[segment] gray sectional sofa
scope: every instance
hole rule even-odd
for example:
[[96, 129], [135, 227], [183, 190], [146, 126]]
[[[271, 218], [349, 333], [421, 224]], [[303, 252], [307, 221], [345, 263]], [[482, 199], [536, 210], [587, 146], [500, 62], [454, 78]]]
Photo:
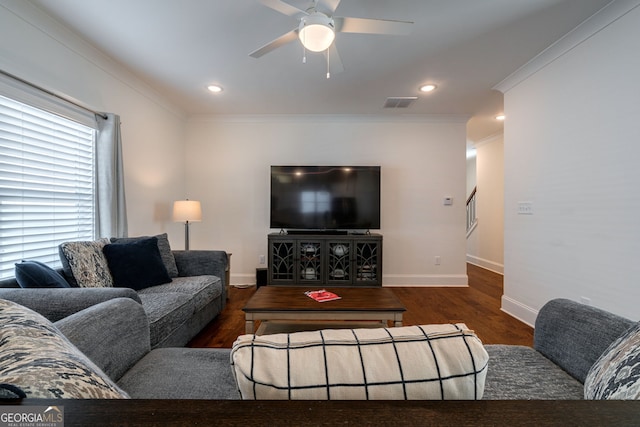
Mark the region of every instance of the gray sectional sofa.
[[511, 399], [526, 400], [549, 399], [583, 399], [585, 395], [585, 380], [589, 371], [604, 352], [619, 337], [639, 323], [621, 317], [600, 309], [565, 299], [556, 299], [550, 301], [541, 308], [536, 319], [533, 347], [506, 345], [486, 345], [485, 348], [490, 356], [483, 399]]
[[[157, 399], [239, 399], [239, 395], [230, 364], [230, 349], [175, 348], [151, 348], [149, 342], [150, 333], [145, 321], [147, 314], [135, 298], [115, 298], [92, 306], [57, 321], [55, 325], [70, 341], [132, 398]], [[483, 400], [584, 399], [584, 384], [587, 373], [607, 348], [626, 332], [638, 330], [638, 323], [595, 308], [564, 299], [549, 301], [540, 311], [536, 323], [534, 347], [503, 345], [486, 345], [489, 361]]]
[[[151, 348], [184, 346], [205, 326], [221, 312], [226, 302], [226, 293], [225, 272], [228, 261], [227, 254], [223, 251], [205, 250], [195, 251], [172, 251], [177, 269], [177, 276], [169, 283], [148, 287], [137, 291], [130, 288], [118, 287], [86, 288], [73, 287], [67, 288], [20, 288], [15, 278], [0, 280], [0, 298], [12, 301], [32, 309], [53, 322], [57, 321], [100, 303], [118, 298], [126, 298], [136, 302], [144, 311], [144, 320], [148, 325]], [[130, 322], [124, 313], [117, 318], [124, 323]]]

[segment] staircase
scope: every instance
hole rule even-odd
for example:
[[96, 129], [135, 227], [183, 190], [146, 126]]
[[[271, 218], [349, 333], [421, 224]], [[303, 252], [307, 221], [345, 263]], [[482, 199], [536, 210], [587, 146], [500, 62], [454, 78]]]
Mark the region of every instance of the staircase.
[[466, 202], [466, 233], [467, 239], [473, 231], [477, 226], [478, 220], [476, 214], [476, 205], [477, 189], [477, 185], [472, 191]]

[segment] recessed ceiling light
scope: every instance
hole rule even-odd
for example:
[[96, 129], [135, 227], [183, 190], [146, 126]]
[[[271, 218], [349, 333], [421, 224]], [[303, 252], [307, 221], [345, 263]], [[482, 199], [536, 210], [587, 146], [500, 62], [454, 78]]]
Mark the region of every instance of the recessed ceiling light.
[[425, 92], [425, 93], [434, 91], [437, 87], [435, 84], [426, 84], [422, 86], [421, 85], [420, 90], [421, 92]]
[[506, 118], [507, 117], [503, 114], [500, 114], [495, 117], [496, 120], [500, 121], [504, 121]]
[[211, 85], [207, 86], [207, 88], [208, 90], [214, 93], [219, 93], [223, 91], [223, 89], [221, 86], [217, 85]]

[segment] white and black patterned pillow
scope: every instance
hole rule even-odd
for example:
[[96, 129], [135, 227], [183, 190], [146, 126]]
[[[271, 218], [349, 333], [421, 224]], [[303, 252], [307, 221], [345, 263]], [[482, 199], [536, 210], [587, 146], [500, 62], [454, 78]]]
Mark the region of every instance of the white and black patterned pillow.
[[60, 333], [58, 329], [45, 318], [29, 309], [10, 301], [0, 300], [0, 383], [5, 391], [11, 391], [18, 396], [22, 393], [29, 398], [82, 398], [103, 399], [128, 398], [129, 396], [116, 385], [95, 365]]
[[609, 346], [588, 372], [584, 385], [585, 399], [611, 399], [636, 400], [640, 399], [640, 321]]
[[113, 281], [103, 249], [105, 245], [110, 243], [110, 239], [104, 238], [94, 241], [87, 241], [65, 242], [60, 245], [60, 255], [64, 271], [70, 280], [74, 284], [80, 287], [113, 287]]
[[389, 328], [330, 330], [259, 336], [253, 335], [241, 335], [233, 345], [231, 356], [233, 371], [243, 399], [372, 400], [447, 399], [482, 399], [489, 356], [478, 337], [463, 324], [453, 325], [432, 325]]

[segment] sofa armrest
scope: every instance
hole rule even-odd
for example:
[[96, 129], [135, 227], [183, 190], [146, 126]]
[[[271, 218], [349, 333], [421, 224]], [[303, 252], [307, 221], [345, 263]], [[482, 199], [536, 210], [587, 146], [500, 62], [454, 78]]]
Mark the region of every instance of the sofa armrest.
[[1, 288], [0, 293], [0, 298], [15, 302], [36, 311], [51, 321], [55, 322], [72, 314], [99, 303], [116, 298], [129, 298], [141, 304], [139, 296], [133, 289], [127, 288]]
[[182, 277], [205, 275], [211, 275], [216, 276], [221, 279], [223, 287], [227, 285], [225, 282], [225, 273], [228, 263], [227, 252], [219, 250], [191, 250], [187, 251], [179, 250], [174, 250], [173, 252], [180, 278]]
[[56, 327], [83, 353], [114, 381], [118, 381], [131, 367], [150, 351], [150, 339], [149, 324], [144, 310], [140, 304], [129, 298], [116, 298], [90, 307], [67, 317], [55, 323]]
[[534, 348], [583, 384], [590, 368], [611, 343], [632, 326], [634, 322], [606, 311], [565, 299], [555, 299], [550, 301], [541, 308], [536, 319], [534, 334]]

